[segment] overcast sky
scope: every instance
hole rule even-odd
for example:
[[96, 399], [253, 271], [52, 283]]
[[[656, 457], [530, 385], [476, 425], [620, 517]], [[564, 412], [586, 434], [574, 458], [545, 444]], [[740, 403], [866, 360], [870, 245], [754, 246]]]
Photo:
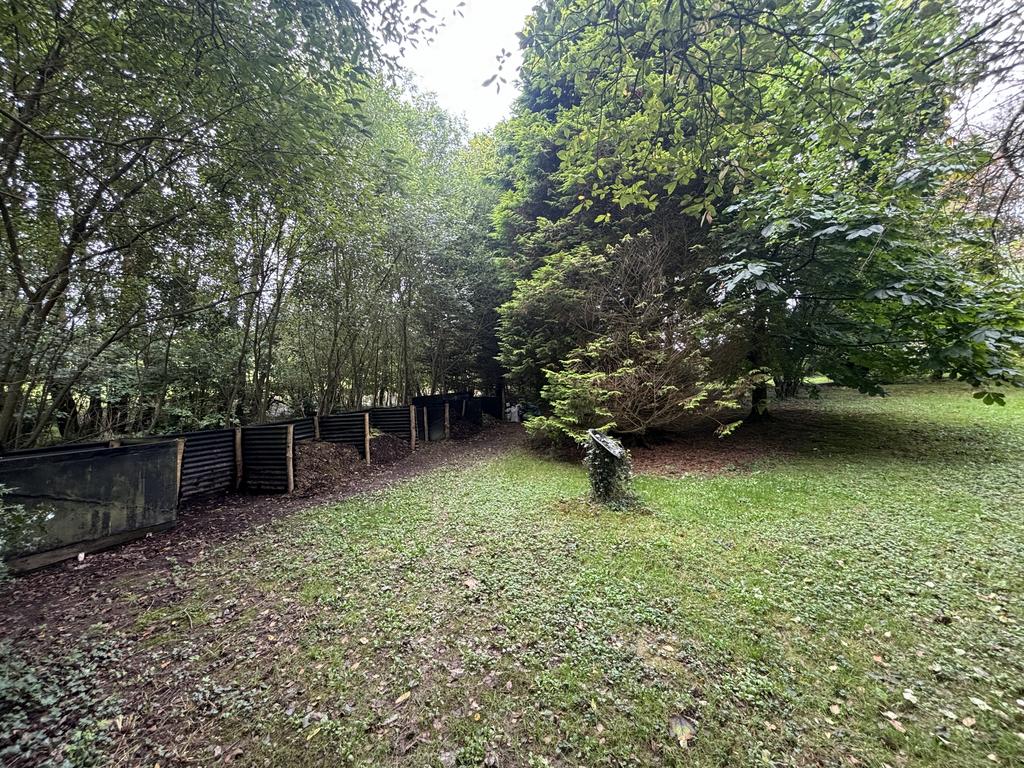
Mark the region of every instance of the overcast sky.
[[[428, 5], [432, 13], [447, 20], [445, 27], [430, 45], [409, 51], [404, 61], [405, 66], [414, 72], [424, 88], [437, 93], [441, 105], [453, 113], [465, 115], [470, 129], [475, 132], [488, 130], [509, 114], [511, 104], [517, 93], [513, 82], [520, 63], [517, 35], [536, 0], [466, 0], [463, 18], [450, 16], [458, 0], [431, 0]], [[497, 93], [493, 84], [486, 88], [481, 84], [497, 72], [497, 57], [503, 48], [515, 54], [502, 70], [510, 82]]]

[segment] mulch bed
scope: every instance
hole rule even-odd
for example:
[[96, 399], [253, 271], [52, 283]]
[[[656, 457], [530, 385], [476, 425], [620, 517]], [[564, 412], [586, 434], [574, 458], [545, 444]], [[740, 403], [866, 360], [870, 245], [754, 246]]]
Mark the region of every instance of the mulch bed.
[[336, 489], [344, 487], [356, 478], [365, 473], [367, 468], [365, 462], [357, 449], [350, 445], [337, 444], [310, 440], [298, 443], [296, 447], [295, 466], [295, 494], [307, 496], [331, 489]]
[[382, 434], [371, 437], [370, 444], [370, 456], [372, 464], [379, 465], [387, 465], [403, 460], [411, 454], [412, 450], [408, 442], [392, 435]]

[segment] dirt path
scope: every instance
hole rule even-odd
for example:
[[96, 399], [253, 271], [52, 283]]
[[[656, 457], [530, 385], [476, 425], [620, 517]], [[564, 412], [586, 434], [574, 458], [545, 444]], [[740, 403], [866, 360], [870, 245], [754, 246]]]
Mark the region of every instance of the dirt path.
[[436, 469], [469, 465], [500, 455], [522, 444], [525, 435], [520, 425], [500, 424], [459, 440], [422, 444], [413, 455], [395, 464], [368, 467], [345, 485], [313, 496], [232, 496], [189, 506], [179, 512], [178, 526], [167, 532], [152, 535], [120, 547], [88, 556], [81, 562], [69, 561], [18, 578], [0, 589], [0, 641], [33, 634], [40, 624], [76, 624], [93, 619], [97, 599], [112, 583], [143, 579], [166, 571], [173, 565], [188, 567], [201, 563], [215, 549], [231, 540], [250, 534], [270, 522], [310, 508], [338, 502], [358, 494], [380, 490]]

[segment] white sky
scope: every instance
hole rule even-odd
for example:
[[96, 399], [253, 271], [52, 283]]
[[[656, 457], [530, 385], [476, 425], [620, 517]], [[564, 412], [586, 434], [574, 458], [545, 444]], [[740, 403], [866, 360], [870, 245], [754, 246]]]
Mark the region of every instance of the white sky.
[[[466, 0], [462, 10], [464, 17], [451, 17], [458, 0], [428, 0], [427, 8], [439, 18], [445, 18], [445, 25], [432, 43], [407, 52], [403, 64], [418, 76], [419, 83], [424, 89], [435, 92], [442, 107], [455, 114], [465, 116], [471, 132], [486, 131], [509, 115], [511, 104], [518, 92], [515, 80], [520, 63], [517, 33], [537, 0]], [[495, 83], [485, 88], [483, 82], [498, 72], [497, 57], [503, 48], [514, 55], [503, 66], [502, 74], [508, 81], [497, 93]], [[415, 0], [408, 0], [410, 6], [415, 5]]]

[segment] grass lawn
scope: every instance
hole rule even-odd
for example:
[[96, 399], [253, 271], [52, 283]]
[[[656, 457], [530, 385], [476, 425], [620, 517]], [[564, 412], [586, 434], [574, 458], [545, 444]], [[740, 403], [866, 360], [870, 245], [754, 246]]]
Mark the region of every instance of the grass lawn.
[[54, 626], [8, 641], [3, 656], [8, 682], [0, 703], [14, 690], [30, 704], [0, 717], [0, 725], [21, 728], [24, 764], [57, 752], [81, 764], [214, 764], [289, 766], [1024, 766], [1024, 399], [1011, 396], [1005, 408], [982, 406], [957, 386], [894, 386], [892, 398], [873, 399], [826, 388], [824, 400], [794, 402], [777, 411], [780, 424], [808, 423], [805, 439], [741, 472], [638, 479], [647, 514], [599, 512], [583, 501], [587, 481], [581, 469], [516, 451], [470, 468], [442, 470], [385, 490], [283, 519], [188, 562], [120, 579], [89, 599], [109, 608], [73, 642], [53, 643]]

